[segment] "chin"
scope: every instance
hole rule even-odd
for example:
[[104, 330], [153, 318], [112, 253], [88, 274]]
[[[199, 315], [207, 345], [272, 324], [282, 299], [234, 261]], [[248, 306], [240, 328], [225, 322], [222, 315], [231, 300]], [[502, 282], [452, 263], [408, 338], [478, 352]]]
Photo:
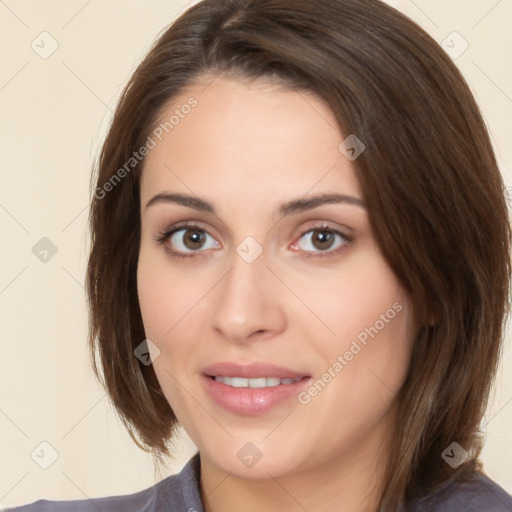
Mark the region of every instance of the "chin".
[[229, 446], [219, 445], [200, 450], [201, 456], [208, 458], [211, 464], [234, 477], [255, 480], [282, 477], [299, 471], [303, 466], [306, 460], [311, 460], [304, 454], [303, 458], [300, 453], [300, 446], [296, 447], [290, 446], [284, 448], [282, 440], [274, 443], [269, 441], [255, 442], [247, 441], [247, 436], [242, 440], [232, 440]]

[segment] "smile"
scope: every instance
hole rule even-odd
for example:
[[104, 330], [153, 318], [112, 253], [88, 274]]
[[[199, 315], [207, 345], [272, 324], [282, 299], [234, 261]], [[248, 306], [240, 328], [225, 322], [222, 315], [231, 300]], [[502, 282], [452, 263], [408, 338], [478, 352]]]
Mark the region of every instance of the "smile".
[[235, 388], [262, 388], [275, 387], [281, 385], [287, 385], [292, 384], [301, 380], [301, 377], [294, 378], [264, 377], [253, 378], [218, 376], [214, 376], [215, 381]]
[[264, 362], [255, 362], [248, 364], [239, 364], [232, 362], [220, 362], [201, 369], [203, 388], [206, 394], [215, 405], [228, 412], [244, 416], [256, 416], [264, 414], [285, 403], [294, 403], [297, 396], [311, 380], [311, 377], [302, 370], [287, 368]]

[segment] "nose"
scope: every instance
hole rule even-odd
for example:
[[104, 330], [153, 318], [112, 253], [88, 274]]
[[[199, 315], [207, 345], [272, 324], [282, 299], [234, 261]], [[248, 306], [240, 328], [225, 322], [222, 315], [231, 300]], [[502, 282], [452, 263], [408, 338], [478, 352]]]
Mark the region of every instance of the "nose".
[[267, 267], [265, 258], [261, 255], [250, 264], [235, 252], [231, 269], [215, 289], [210, 323], [213, 330], [232, 343], [240, 344], [258, 340], [264, 340], [274, 336], [284, 330], [286, 325], [286, 319], [283, 301], [284, 296], [281, 283]]

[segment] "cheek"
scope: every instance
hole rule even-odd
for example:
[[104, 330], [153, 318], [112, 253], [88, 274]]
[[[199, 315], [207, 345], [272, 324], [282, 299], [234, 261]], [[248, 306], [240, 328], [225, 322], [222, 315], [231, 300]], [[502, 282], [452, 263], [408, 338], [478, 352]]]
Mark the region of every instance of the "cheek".
[[159, 353], [153, 364], [156, 375], [166, 397], [180, 420], [185, 415], [183, 408], [189, 398], [182, 386], [196, 370], [197, 344], [203, 338], [206, 329], [204, 308], [205, 304], [204, 297], [212, 286], [206, 274], [203, 278], [196, 273], [177, 268], [170, 263], [167, 255], [143, 247], [140, 254], [137, 275], [137, 283], [140, 308], [146, 337], [158, 347]]
[[[357, 310], [356, 306], [352, 305], [357, 321], [347, 315], [345, 323], [340, 317], [336, 325], [338, 337], [334, 343], [318, 344], [322, 362], [316, 379], [300, 398], [304, 411], [311, 420], [310, 429], [319, 438], [325, 437], [331, 440], [325, 450], [334, 448], [343, 449], [349, 440], [351, 444], [356, 444], [372, 434], [381, 426], [394, 422], [396, 399], [409, 371], [410, 359], [415, 334], [410, 320], [412, 314], [406, 295], [394, 295], [396, 302], [390, 302], [386, 293], [362, 304], [365, 313]], [[388, 307], [392, 308], [386, 321], [379, 318], [381, 312], [385, 314]]]
[[[320, 391], [311, 390], [313, 395], [322, 394], [316, 405], [324, 404], [326, 411], [330, 402], [344, 404], [345, 410], [358, 411], [361, 416], [379, 416], [389, 405], [405, 380], [409, 367], [411, 354], [416, 333], [411, 300], [383, 258], [375, 251], [359, 252], [357, 260], [347, 262], [346, 270], [327, 282], [319, 281], [315, 293], [309, 296], [310, 303], [331, 331], [320, 338], [311, 325], [311, 336], [317, 340], [315, 347], [321, 361], [319, 369], [320, 380], [330, 381], [324, 388], [321, 382], [317, 387]], [[344, 417], [343, 422], [358, 421], [356, 413], [349, 418]]]
[[166, 339], [170, 337], [174, 328], [193, 308], [201, 299], [204, 294], [203, 286], [198, 286], [197, 279], [175, 269], [169, 264], [168, 257], [162, 250], [158, 252], [142, 247], [140, 252], [137, 273], [137, 281], [138, 297], [146, 336], [160, 345]]
[[186, 323], [190, 328], [189, 322], [194, 313], [193, 303], [197, 303], [197, 290], [183, 282], [183, 276], [173, 269], [162, 255], [150, 249], [143, 246], [140, 253], [137, 274], [137, 286], [139, 303], [146, 337], [152, 341], [158, 348], [159, 352], [153, 363], [155, 373], [167, 400], [171, 404], [175, 414], [180, 418], [184, 415], [182, 411], [182, 405], [187, 401], [180, 391], [180, 387], [178, 383], [183, 381], [183, 372], [187, 372], [189, 352], [187, 343], [175, 343], [181, 334], [180, 330]]
[[137, 286], [139, 303], [146, 336], [154, 341], [161, 339], [163, 333], [172, 326], [172, 319], [168, 314], [164, 314], [165, 310], [170, 311], [167, 307], [167, 303], [172, 301], [172, 293], [169, 293], [170, 289], [166, 286], [161, 274], [157, 266], [146, 265], [143, 257], [139, 262], [137, 277]]
[[[414, 338], [414, 333], [411, 326], [405, 301], [400, 303], [403, 307], [399, 313], [387, 323], [374, 325], [367, 327], [362, 331], [366, 337], [353, 337], [349, 347], [341, 354], [343, 367], [331, 390], [331, 399], [335, 396], [337, 402], [344, 405], [344, 411], [353, 410], [353, 418], [344, 417], [344, 421], [353, 422], [356, 426], [361, 427], [360, 422], [366, 422], [370, 425], [377, 424], [393, 404], [408, 374]], [[359, 340], [364, 338], [364, 343]]]
[[386, 331], [387, 335], [401, 337], [399, 324], [401, 319], [411, 314], [406, 308], [409, 300], [400, 283], [385, 261], [374, 248], [370, 246], [369, 250], [361, 250], [353, 258], [349, 258], [341, 265], [339, 270], [317, 277], [314, 281], [314, 287], [309, 277], [303, 282], [297, 292], [318, 318], [310, 320], [318, 327], [318, 319], [321, 319], [325, 327], [325, 339], [330, 341], [325, 346], [332, 348], [334, 352], [348, 349], [352, 340], [358, 339], [364, 344], [376, 332]]

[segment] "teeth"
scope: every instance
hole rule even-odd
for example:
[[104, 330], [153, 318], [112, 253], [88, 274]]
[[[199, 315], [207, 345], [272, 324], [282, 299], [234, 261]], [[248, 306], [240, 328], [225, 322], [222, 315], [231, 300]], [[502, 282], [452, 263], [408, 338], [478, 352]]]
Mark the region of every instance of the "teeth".
[[[268, 378], [262, 378], [263, 381], [265, 381], [265, 384], [259, 387], [273, 387], [277, 386], [281, 384], [281, 379], [280, 379], [276, 377], [272, 377]], [[251, 379], [253, 382], [258, 380], [260, 379]], [[257, 387], [259, 386], [250, 386], [253, 387]]]
[[247, 387], [248, 385], [248, 380], [250, 379], [245, 378], [233, 377], [235, 378], [231, 378], [231, 386], [234, 387], [240, 388], [241, 387]]
[[215, 376], [215, 381], [237, 388], [257, 388], [274, 387], [280, 385], [288, 385], [299, 381], [302, 377], [298, 377], [293, 379], [289, 378], [265, 377], [257, 378], [230, 377], [220, 376]]

